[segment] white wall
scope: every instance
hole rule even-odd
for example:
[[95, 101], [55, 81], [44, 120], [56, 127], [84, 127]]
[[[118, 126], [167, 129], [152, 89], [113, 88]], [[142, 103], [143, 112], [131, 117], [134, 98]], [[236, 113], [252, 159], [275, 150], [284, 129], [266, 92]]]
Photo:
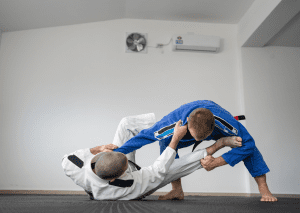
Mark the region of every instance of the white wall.
[[[300, 180], [299, 175], [300, 167], [299, 163], [300, 159], [299, 154], [300, 147], [299, 138], [300, 114], [299, 110], [300, 102], [300, 48], [286, 47], [266, 47], [262, 48], [241, 48], [244, 85], [245, 103], [245, 107], [247, 119], [247, 128], [252, 135], [256, 140], [256, 145], [261, 152], [271, 172], [267, 173], [267, 181], [271, 192], [282, 194], [300, 194]], [[258, 193], [257, 185], [252, 177], [250, 179], [251, 193]]]
[[[0, 182], [0, 189], [49, 190], [82, 190], [65, 176], [61, 167], [61, 156], [82, 148], [89, 148], [108, 143], [112, 141], [118, 123], [124, 116], [153, 112], [158, 120], [184, 103], [196, 100], [205, 99], [213, 100], [236, 116], [244, 112], [241, 104], [240, 63], [237, 56], [237, 25], [138, 20], [123, 19], [118, 20], [60, 27], [3, 33], [0, 56], [0, 128], [0, 166], [1, 171]], [[164, 47], [164, 53], [159, 49], [149, 48], [147, 54], [125, 54], [125, 32], [135, 32], [148, 33], [149, 46], [154, 46], [158, 43], [168, 43], [174, 33], [194, 32], [198, 34], [220, 36], [223, 40], [222, 50], [219, 54], [199, 53], [180, 53], [171, 51], [171, 45]], [[247, 183], [244, 165], [241, 163], [233, 168], [227, 165], [210, 172], [200, 170], [182, 180], [185, 192], [245, 192]], [[159, 146], [157, 142], [137, 150], [137, 163], [143, 166], [149, 166], [159, 155]], [[180, 150], [179, 155], [189, 153], [193, 147]], [[170, 185], [158, 191], [167, 191], [171, 189]], [[204, 142], [201, 147], [206, 147], [213, 142]], [[218, 151], [217, 157], [229, 149]]]

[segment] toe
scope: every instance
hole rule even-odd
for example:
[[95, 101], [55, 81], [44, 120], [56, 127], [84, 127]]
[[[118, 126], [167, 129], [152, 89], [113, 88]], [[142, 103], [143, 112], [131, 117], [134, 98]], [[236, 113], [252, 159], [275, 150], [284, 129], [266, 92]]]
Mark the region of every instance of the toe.
[[242, 142], [242, 138], [240, 137], [236, 137], [236, 139], [238, 142]]
[[278, 201], [276, 197], [272, 197], [272, 201], [271, 199], [272, 202], [277, 202]]

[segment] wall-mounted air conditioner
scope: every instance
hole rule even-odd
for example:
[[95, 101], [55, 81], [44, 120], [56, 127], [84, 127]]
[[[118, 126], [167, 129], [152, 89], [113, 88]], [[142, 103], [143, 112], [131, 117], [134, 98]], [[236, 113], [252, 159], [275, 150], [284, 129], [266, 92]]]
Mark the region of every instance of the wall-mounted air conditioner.
[[175, 34], [177, 35], [173, 35], [173, 39], [172, 46], [173, 51], [191, 51], [212, 52], [217, 53], [220, 49], [220, 37], [214, 36], [199, 35], [191, 34]]

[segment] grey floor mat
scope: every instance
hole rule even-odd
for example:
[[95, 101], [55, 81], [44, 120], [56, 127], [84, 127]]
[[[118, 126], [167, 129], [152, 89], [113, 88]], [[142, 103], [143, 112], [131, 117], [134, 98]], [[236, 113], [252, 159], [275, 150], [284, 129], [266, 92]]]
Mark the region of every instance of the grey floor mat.
[[204, 213], [229, 212], [231, 213], [236, 212], [240, 213], [265, 212], [275, 213], [300, 212], [300, 199], [296, 198], [278, 198], [279, 201], [274, 203], [266, 203], [260, 202], [260, 197], [247, 197], [201, 196], [186, 196], [184, 201], [158, 201], [158, 196], [149, 196], [141, 201], [90, 201], [87, 195], [0, 195], [0, 212], [26, 212], [30, 213], [37, 212], [71, 212], [73, 213], [78, 212], [117, 213], [171, 213]]

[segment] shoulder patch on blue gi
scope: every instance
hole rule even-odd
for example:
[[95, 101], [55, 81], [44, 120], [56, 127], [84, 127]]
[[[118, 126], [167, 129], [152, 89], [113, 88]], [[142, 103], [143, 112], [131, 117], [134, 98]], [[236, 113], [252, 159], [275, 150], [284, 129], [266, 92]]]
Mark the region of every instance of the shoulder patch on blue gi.
[[79, 158], [75, 155], [69, 155], [68, 158], [71, 162], [80, 168], [82, 168], [84, 166], [84, 162]]
[[224, 127], [224, 129], [220, 128], [218, 125], [214, 125], [216, 126], [227, 133], [229, 134], [231, 133], [227, 130], [229, 130], [235, 134], [237, 135], [238, 134], [238, 130], [235, 128], [230, 124], [221, 118], [217, 116], [214, 116], [215, 120], [219, 121]]
[[132, 180], [126, 180], [116, 179], [112, 182], [109, 182], [109, 186], [110, 185], [121, 187], [131, 187], [133, 184], [134, 180], [130, 179]]
[[164, 139], [172, 135], [173, 135], [174, 130], [176, 123], [176, 122], [168, 126], [166, 126], [155, 132], [154, 133], [155, 138], [157, 138], [159, 140]]

